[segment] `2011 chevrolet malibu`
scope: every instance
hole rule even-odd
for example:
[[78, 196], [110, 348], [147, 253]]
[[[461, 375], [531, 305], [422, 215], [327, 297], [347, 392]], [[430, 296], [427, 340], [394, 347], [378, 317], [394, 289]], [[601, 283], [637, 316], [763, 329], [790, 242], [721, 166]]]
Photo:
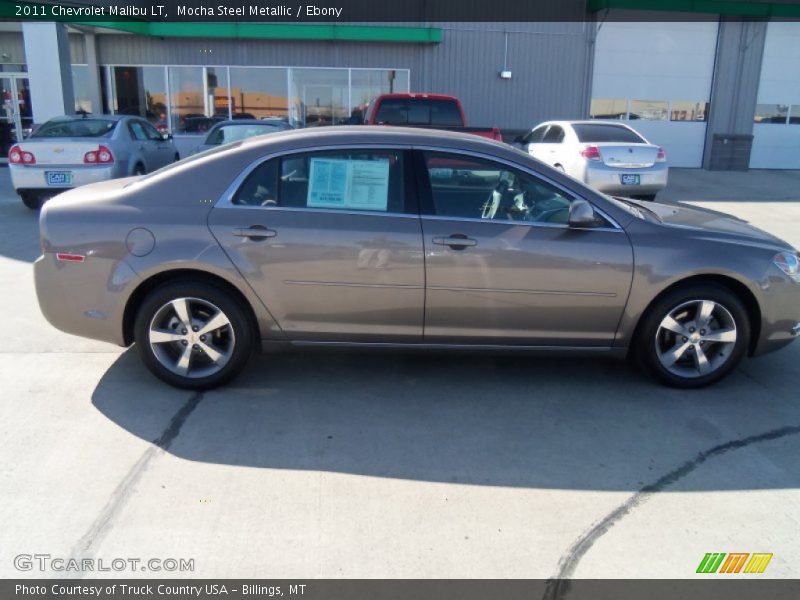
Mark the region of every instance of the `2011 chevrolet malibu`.
[[53, 325], [67, 332], [126, 346], [135, 343], [145, 364], [158, 377], [175, 386], [200, 390], [225, 383], [242, 369], [255, 347], [336, 346], [535, 351], [636, 357], [658, 380], [678, 387], [698, 387], [720, 380], [747, 354], [762, 354], [789, 344], [800, 332], [800, 274], [796, 249], [739, 219], [703, 209], [610, 198], [509, 146], [466, 134], [386, 127], [339, 127], [277, 133], [250, 139], [197, 155], [149, 175], [93, 184], [61, 194], [45, 206], [40, 217], [42, 255], [35, 263], [36, 288], [42, 312]]

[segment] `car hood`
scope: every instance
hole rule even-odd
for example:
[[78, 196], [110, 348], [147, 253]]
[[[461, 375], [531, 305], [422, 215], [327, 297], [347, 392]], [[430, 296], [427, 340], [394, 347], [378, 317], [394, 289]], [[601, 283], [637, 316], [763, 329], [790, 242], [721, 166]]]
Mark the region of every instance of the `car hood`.
[[704, 208], [678, 204], [669, 204], [654, 202], [634, 202], [639, 206], [655, 214], [664, 226], [693, 230], [701, 234], [710, 234], [716, 239], [727, 238], [733, 241], [748, 243], [754, 243], [778, 249], [788, 249], [793, 250], [792, 246], [779, 238], [756, 227], [744, 220], [728, 214]]

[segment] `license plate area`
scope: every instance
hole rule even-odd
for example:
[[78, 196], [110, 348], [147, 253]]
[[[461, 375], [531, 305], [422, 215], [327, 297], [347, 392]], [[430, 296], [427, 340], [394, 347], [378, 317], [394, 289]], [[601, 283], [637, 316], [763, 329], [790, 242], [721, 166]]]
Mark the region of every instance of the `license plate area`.
[[621, 185], [640, 185], [640, 174], [620, 174]]
[[69, 171], [46, 171], [45, 174], [47, 186], [67, 186], [72, 184], [73, 180], [73, 173]]

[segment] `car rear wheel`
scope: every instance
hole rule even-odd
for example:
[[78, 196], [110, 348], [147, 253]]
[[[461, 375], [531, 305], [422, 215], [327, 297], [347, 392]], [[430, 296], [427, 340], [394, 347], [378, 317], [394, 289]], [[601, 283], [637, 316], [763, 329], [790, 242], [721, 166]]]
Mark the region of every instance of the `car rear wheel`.
[[699, 388], [713, 383], [728, 375], [746, 353], [750, 336], [750, 325], [746, 310], [739, 298], [726, 288], [712, 284], [699, 284], [678, 289], [661, 298], [649, 309], [639, 330], [634, 349], [637, 357], [646, 369], [662, 382], [678, 388]]
[[39, 210], [43, 203], [42, 198], [39, 196], [30, 192], [20, 192], [20, 197], [24, 205], [28, 208], [32, 210]]
[[179, 388], [197, 390], [209, 389], [227, 382], [241, 371], [251, 354], [254, 344], [254, 326], [239, 301], [226, 291], [208, 283], [180, 282], [159, 287], [147, 296], [138, 310], [134, 326], [134, 339], [141, 358], [153, 374], [164, 381]]

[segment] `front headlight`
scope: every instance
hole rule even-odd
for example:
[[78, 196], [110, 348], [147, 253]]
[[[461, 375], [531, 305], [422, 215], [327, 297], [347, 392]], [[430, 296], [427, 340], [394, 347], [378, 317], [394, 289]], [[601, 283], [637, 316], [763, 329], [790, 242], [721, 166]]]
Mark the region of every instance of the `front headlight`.
[[780, 252], [772, 259], [775, 265], [795, 282], [800, 284], [800, 259], [797, 254], [789, 252]]

